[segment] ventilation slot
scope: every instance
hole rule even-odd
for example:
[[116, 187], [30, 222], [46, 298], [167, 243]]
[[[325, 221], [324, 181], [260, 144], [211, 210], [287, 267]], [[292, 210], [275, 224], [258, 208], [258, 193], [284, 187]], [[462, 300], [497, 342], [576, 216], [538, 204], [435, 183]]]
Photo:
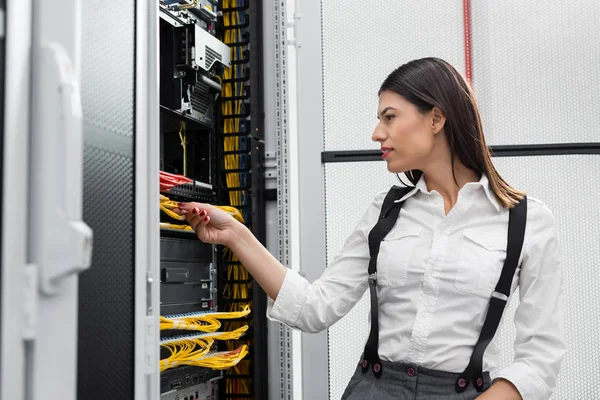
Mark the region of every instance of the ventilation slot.
[[222, 61], [222, 56], [217, 52], [210, 48], [210, 47], [206, 46], [205, 49], [206, 60], [205, 67], [206, 70], [210, 69], [215, 61], [216, 60], [223, 62]]

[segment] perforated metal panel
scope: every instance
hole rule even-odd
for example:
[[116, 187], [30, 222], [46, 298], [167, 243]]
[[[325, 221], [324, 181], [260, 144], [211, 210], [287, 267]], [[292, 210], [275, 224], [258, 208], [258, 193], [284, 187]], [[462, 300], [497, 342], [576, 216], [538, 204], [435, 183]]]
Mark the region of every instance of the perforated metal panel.
[[[597, 202], [600, 197], [600, 187], [597, 183], [600, 175], [600, 155], [575, 155], [519, 158], [499, 158], [494, 161], [501, 174], [515, 187], [528, 191], [529, 195], [542, 200], [552, 211], [557, 223], [564, 262], [568, 351], [559, 376], [558, 387], [553, 399], [596, 399], [600, 390], [600, 294], [597, 288], [600, 281], [600, 209]], [[512, 345], [516, 332], [511, 322], [517, 302], [515, 298], [499, 337], [502, 350], [500, 362], [501, 366], [507, 365], [512, 359]]]
[[80, 276], [79, 289], [78, 387], [78, 399], [133, 399], [134, 342], [134, 298], [133, 165], [133, 159], [86, 145], [84, 152], [84, 220], [94, 231], [94, 246], [91, 268]]
[[134, 54], [135, 2], [114, 3], [97, 0], [87, 0], [82, 3], [82, 99], [84, 126], [84, 190], [83, 219], [93, 229], [94, 245], [91, 268], [80, 276], [79, 287], [78, 382], [77, 395], [79, 399], [134, 399], [134, 189], [133, 138], [134, 114]]
[[87, 0], [82, 3], [82, 66], [81, 70], [82, 88], [82, 104], [86, 122], [99, 128], [126, 136], [133, 136], [134, 78], [134, 30], [135, 26], [134, 11], [135, 2], [123, 2], [115, 3], [99, 0]]
[[[600, 295], [596, 289], [600, 279], [600, 245], [600, 212], [596, 202], [600, 195], [600, 187], [595, 183], [600, 175], [600, 156], [588, 155], [514, 158], [495, 158], [494, 162], [502, 175], [514, 186], [528, 191], [529, 195], [544, 201], [552, 211], [557, 221], [564, 262], [566, 300], [567, 304], [567, 334], [569, 350], [562, 367], [557, 390], [552, 399], [593, 399], [600, 393], [600, 334], [598, 328], [600, 324]], [[395, 177], [387, 172], [383, 162], [341, 163], [326, 164], [327, 261], [331, 261], [375, 194], [395, 183]], [[368, 320], [369, 304], [366, 295], [346, 317], [329, 329], [330, 399], [336, 400], [340, 398], [358, 361], [368, 334]], [[513, 297], [498, 338], [501, 349], [499, 368], [506, 366], [513, 360], [513, 343], [516, 332], [512, 321], [519, 298]]]
[[[361, 163], [337, 163], [325, 165], [326, 230], [327, 248], [327, 265], [331, 262], [337, 253], [343, 246], [344, 242], [372, 201], [377, 193], [388, 189], [393, 185], [399, 183], [395, 175], [388, 173], [385, 162], [365, 162]], [[330, 399], [339, 400], [358, 362], [368, 335], [369, 321], [369, 303], [368, 291], [349, 313], [328, 330], [329, 348], [329, 381]]]
[[460, 71], [464, 71], [463, 28], [462, 0], [455, 0], [440, 2], [407, 0], [367, 2], [356, 0], [330, 0], [322, 2], [322, 31], [325, 150], [351, 150], [376, 148], [370, 139], [375, 126], [378, 101], [377, 92], [385, 77], [400, 65], [413, 59], [429, 56], [441, 57], [451, 63]]
[[474, 86], [480, 103], [484, 126], [489, 143], [494, 145], [581, 142], [597, 142], [600, 135], [596, 125], [597, 111], [600, 106], [600, 93], [597, 88], [600, 77], [600, 3], [596, 0], [558, 1], [531, 0], [527, 1], [507, 0], [503, 1], [473, 1], [472, 6], [473, 67]]

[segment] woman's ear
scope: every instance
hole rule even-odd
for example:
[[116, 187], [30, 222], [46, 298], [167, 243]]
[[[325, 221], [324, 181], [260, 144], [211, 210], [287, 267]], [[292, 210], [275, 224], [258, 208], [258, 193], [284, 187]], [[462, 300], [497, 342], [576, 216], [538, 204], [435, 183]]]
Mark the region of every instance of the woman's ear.
[[443, 130], [446, 120], [445, 114], [442, 111], [442, 110], [437, 107], [433, 107], [432, 112], [431, 110], [432, 116], [432, 125], [431, 125], [433, 133], [437, 134]]

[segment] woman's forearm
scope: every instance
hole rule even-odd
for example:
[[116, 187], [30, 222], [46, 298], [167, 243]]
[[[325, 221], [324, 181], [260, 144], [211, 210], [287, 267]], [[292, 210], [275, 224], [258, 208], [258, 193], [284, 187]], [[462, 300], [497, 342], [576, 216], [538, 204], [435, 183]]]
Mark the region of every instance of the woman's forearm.
[[256, 238], [243, 224], [237, 224], [232, 230], [231, 239], [227, 245], [234, 253], [248, 271], [271, 299], [276, 300], [285, 277], [287, 268], [282, 265]]

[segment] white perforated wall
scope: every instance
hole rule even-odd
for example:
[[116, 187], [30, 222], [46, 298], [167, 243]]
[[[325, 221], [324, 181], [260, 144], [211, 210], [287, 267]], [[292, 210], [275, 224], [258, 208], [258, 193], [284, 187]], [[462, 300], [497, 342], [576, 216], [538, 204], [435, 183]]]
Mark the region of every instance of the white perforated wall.
[[600, 140], [600, 131], [597, 126], [597, 117], [600, 106], [600, 93], [597, 89], [600, 78], [600, 2], [596, 0], [558, 0], [554, 1], [538, 0], [505, 0], [501, 1], [472, 1], [473, 82], [480, 105], [488, 143], [493, 145], [583, 142], [596, 142]]
[[[552, 398], [561, 400], [596, 399], [600, 391], [600, 299], [598, 288], [600, 280], [600, 210], [597, 203], [600, 196], [600, 186], [598, 182], [600, 175], [600, 155], [573, 155], [569, 156], [558, 156], [515, 158], [498, 158], [493, 161], [502, 175], [514, 186], [528, 191], [529, 195], [544, 201], [552, 211], [557, 222], [564, 261], [568, 351], [559, 378], [557, 391]], [[512, 359], [512, 343], [516, 332], [512, 323], [505, 323], [500, 334], [502, 350], [501, 364], [506, 366]], [[517, 302], [510, 307], [512, 317]]]
[[[593, 0], [521, 1], [472, 1], [473, 79], [488, 144], [493, 145], [600, 142], [600, 133], [596, 122], [600, 101], [600, 2]], [[364, 2], [355, 0], [321, 0], [324, 151], [377, 149], [370, 139], [376, 123], [377, 90], [387, 75], [401, 64], [416, 58], [436, 56], [447, 60], [464, 74], [463, 2], [459, 0], [439, 2], [409, 0]], [[495, 158], [494, 162], [509, 182], [545, 202], [554, 213], [559, 226], [565, 263], [569, 352], [564, 362], [555, 399], [596, 399], [600, 390], [600, 298], [595, 287], [600, 281], [600, 210], [596, 203], [600, 195], [600, 156], [578, 156]], [[327, 263], [335, 255], [375, 194], [397, 182], [381, 162], [325, 164]], [[328, 331], [330, 400], [339, 399], [357, 363], [368, 333], [368, 301], [365, 296], [349, 314]], [[514, 326], [511, 321], [518, 302], [512, 299], [500, 335], [503, 351], [500, 358], [500, 367], [511, 363]]]
[[[523, 157], [515, 158], [495, 158], [494, 162], [500, 172], [513, 186], [528, 191], [529, 195], [544, 201], [552, 211], [557, 221], [564, 261], [569, 351], [562, 368], [557, 391], [552, 399], [595, 399], [600, 391], [600, 314], [600, 294], [597, 289], [600, 278], [600, 209], [597, 204], [600, 190], [597, 180], [600, 175], [600, 155]], [[394, 175], [389, 174], [383, 162], [365, 162], [361, 163], [335, 163], [326, 165], [327, 261], [331, 261], [375, 194], [397, 182]], [[350, 313], [329, 330], [330, 400], [339, 400], [358, 361], [368, 334], [368, 300], [365, 296]], [[513, 344], [515, 329], [512, 320], [519, 299], [514, 296], [499, 334], [501, 348], [500, 367], [507, 365], [513, 359]]]
[[406, 0], [384, 1], [328, 0], [322, 2], [322, 37], [325, 150], [351, 150], [377, 148], [369, 139], [375, 126], [378, 100], [377, 92], [385, 77], [400, 65], [416, 58], [435, 56], [443, 58], [454, 65], [459, 71], [464, 72], [462, 0], [448, 0], [443, 2]]
[[[509, 0], [500, 2], [480, 1], [472, 2], [472, 64], [474, 85], [480, 105], [488, 141], [491, 145], [596, 142], [600, 134], [595, 125], [596, 110], [600, 107], [600, 91], [596, 90], [600, 77], [600, 2], [593, 0], [526, 1]], [[376, 147], [369, 139], [376, 122], [377, 90], [387, 75], [400, 65], [415, 58], [437, 56], [447, 60], [464, 73], [464, 50], [462, 1], [422, 2], [405, 0], [392, 2], [374, 2], [330, 0], [322, 2], [323, 85], [325, 150], [362, 150]]]

